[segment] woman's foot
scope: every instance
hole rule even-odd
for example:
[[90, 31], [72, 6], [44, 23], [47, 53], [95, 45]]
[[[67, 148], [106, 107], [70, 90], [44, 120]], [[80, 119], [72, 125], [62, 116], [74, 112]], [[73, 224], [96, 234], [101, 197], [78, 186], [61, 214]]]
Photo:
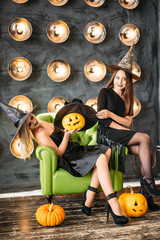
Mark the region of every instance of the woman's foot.
[[154, 178], [148, 178], [144, 176], [140, 178], [140, 183], [145, 186], [147, 190], [151, 197], [152, 196], [160, 196], [160, 192], [156, 187], [154, 180]]
[[123, 216], [120, 205], [119, 204], [117, 197], [114, 197], [109, 200], [108, 201], [108, 202], [112, 209], [114, 213], [115, 214], [119, 216]]
[[[109, 194], [106, 198], [107, 200], [106, 206], [107, 214], [107, 223], [109, 220], [109, 213], [111, 214], [113, 219], [114, 223], [118, 225], [122, 225], [127, 224], [129, 220], [128, 219], [128, 218], [122, 215], [121, 209], [119, 204], [118, 201], [116, 194], [117, 193], [113, 193]], [[111, 203], [112, 205], [112, 206], [110, 205]]]
[[150, 195], [147, 190], [145, 186], [143, 184], [141, 187], [141, 193], [147, 200], [149, 210], [155, 211], [159, 211], [160, 210], [160, 206], [154, 203], [153, 197], [151, 196]]
[[85, 191], [84, 196], [84, 200], [82, 204], [83, 205], [82, 212], [87, 215], [90, 215], [91, 211], [91, 207], [96, 193], [97, 192], [97, 188], [96, 188], [89, 186], [87, 190]]

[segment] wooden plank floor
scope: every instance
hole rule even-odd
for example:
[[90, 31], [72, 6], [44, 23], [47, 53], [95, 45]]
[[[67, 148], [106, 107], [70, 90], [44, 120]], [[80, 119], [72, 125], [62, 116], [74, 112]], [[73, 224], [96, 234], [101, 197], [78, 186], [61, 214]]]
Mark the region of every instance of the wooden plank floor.
[[[109, 223], [106, 222], [105, 199], [103, 193], [97, 195], [92, 210], [92, 214], [89, 216], [85, 216], [81, 211], [82, 194], [74, 195], [63, 195], [55, 196], [54, 200], [54, 204], [58, 204], [64, 208], [66, 215], [64, 222], [60, 225], [55, 227], [43, 227], [36, 221], [35, 214], [38, 207], [43, 204], [47, 203], [43, 196], [25, 197], [3, 198], [0, 199], [0, 240], [5, 239], [27, 240], [34, 239], [56, 239], [54, 240], [65, 239], [69, 240], [72, 239], [102, 239], [113, 240], [117, 239], [138, 240], [149, 240], [160, 239], [160, 211], [157, 212], [149, 211], [142, 217], [138, 218], [130, 218], [128, 225], [121, 227], [114, 224], [111, 215]], [[156, 203], [160, 204], [160, 197], [155, 198]]]

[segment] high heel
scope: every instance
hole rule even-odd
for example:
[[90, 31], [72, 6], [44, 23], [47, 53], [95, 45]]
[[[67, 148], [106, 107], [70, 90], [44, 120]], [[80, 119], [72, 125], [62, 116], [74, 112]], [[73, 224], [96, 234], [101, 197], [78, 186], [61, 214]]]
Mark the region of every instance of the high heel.
[[84, 193], [84, 199], [82, 205], [83, 205], [82, 212], [87, 215], [90, 215], [91, 211], [91, 207], [89, 207], [85, 206], [86, 199], [86, 195], [87, 191], [88, 190], [92, 191], [96, 193], [97, 192], [97, 188], [96, 188], [89, 186], [88, 188]]
[[142, 185], [140, 193], [146, 198], [148, 205], [149, 210], [155, 211], [159, 211], [160, 210], [160, 206], [154, 203], [153, 197], [149, 195], [149, 193], [145, 191], [144, 192], [144, 188]]
[[[144, 185], [147, 189], [150, 195], [153, 196], [160, 196], [160, 191], [155, 188], [154, 189], [151, 187], [151, 183], [152, 185], [154, 183], [154, 179], [152, 178], [148, 178], [144, 176], [140, 178], [140, 183]], [[148, 183], [146, 179], [150, 180], [152, 182]]]
[[[116, 215], [113, 211], [109, 203], [108, 202], [106, 203], [107, 217], [107, 223], [109, 220], [109, 213], [111, 213], [114, 223], [118, 225], [122, 225], [127, 224], [129, 220], [128, 219], [127, 217], [123, 216]], [[117, 193], [112, 193], [110, 194], [106, 197], [107, 201], [110, 200], [112, 198], [117, 197], [116, 194]]]

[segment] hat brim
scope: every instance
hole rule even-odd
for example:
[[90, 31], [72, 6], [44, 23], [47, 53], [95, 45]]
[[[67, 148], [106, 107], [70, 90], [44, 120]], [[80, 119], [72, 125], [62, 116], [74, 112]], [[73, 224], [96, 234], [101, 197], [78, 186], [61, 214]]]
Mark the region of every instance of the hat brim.
[[94, 126], [97, 123], [98, 119], [96, 115], [96, 111], [91, 107], [81, 103], [70, 103], [63, 107], [57, 112], [54, 122], [55, 125], [61, 129], [65, 129], [64, 128], [62, 125], [62, 120], [64, 116], [70, 113], [78, 113], [82, 115], [85, 119], [85, 124], [83, 128], [80, 130], [85, 130], [90, 128]]
[[14, 136], [12, 140], [13, 141], [16, 137], [21, 128], [28, 117], [35, 109], [38, 105], [35, 105], [31, 112], [26, 113], [20, 120], [19, 125]]
[[107, 69], [112, 72], [115, 72], [117, 70], [125, 70], [123, 71], [127, 72], [132, 75], [132, 78], [138, 81], [141, 81], [142, 79], [136, 75], [132, 73], [132, 72], [127, 69], [121, 67], [117, 65], [111, 65], [107, 66]]

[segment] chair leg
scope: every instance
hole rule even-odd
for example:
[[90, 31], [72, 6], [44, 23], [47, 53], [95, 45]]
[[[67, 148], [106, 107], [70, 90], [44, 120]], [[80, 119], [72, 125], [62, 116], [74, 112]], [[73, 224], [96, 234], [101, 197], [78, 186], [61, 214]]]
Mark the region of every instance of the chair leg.
[[49, 204], [53, 201], [52, 200], [53, 195], [47, 195], [46, 198]]

